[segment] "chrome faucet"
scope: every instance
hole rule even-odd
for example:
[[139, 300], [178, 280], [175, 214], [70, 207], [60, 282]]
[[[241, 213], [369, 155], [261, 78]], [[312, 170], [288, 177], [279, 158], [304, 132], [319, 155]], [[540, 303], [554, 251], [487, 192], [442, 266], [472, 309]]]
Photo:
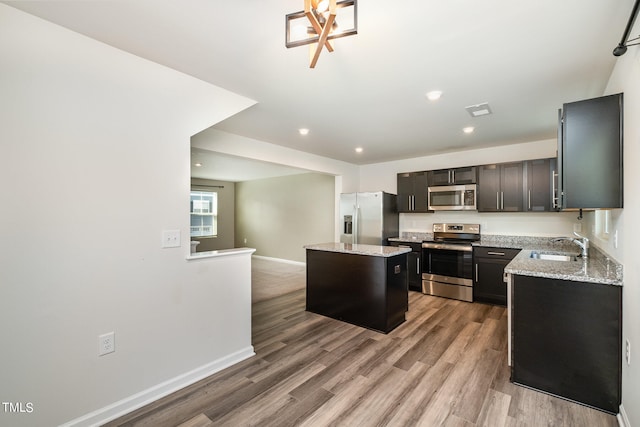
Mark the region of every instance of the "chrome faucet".
[[551, 241], [554, 242], [565, 240], [573, 242], [581, 248], [581, 257], [586, 258], [588, 257], [589, 241], [587, 237], [581, 235], [574, 231], [574, 235], [578, 238], [564, 237], [560, 237], [552, 239]]

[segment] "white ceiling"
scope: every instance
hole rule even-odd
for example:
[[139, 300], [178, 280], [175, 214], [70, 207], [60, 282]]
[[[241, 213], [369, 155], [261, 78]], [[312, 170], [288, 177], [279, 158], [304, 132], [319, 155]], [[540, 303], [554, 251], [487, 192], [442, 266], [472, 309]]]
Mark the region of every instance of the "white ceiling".
[[[213, 152], [203, 149], [191, 147], [191, 178], [213, 179], [222, 181], [237, 182], [300, 174], [305, 173], [309, 173], [310, 171], [257, 160]], [[199, 163], [202, 166], [194, 166]]]
[[[285, 14], [302, 10], [303, 0], [258, 1], [168, 0], [140, 0], [132, 1], [5, 1], [10, 5], [132, 53], [199, 78], [257, 101], [256, 105], [214, 126], [224, 131], [352, 163], [363, 164], [476, 148], [555, 138], [558, 108], [565, 102], [602, 95], [615, 61], [612, 50], [618, 44], [632, 8], [633, 0], [445, 0], [407, 0], [400, 2], [360, 0], [358, 6], [358, 34], [334, 41], [335, 52], [322, 52], [316, 69], [308, 68], [308, 46], [286, 49], [284, 43]], [[494, 114], [476, 119], [469, 116], [464, 107], [488, 101]], [[425, 93], [435, 88], [444, 91], [441, 101], [427, 102]], [[475, 126], [475, 132], [469, 135], [462, 132], [464, 126]], [[304, 126], [311, 132], [303, 138], [296, 130]], [[363, 154], [354, 153], [355, 147], [363, 147]]]

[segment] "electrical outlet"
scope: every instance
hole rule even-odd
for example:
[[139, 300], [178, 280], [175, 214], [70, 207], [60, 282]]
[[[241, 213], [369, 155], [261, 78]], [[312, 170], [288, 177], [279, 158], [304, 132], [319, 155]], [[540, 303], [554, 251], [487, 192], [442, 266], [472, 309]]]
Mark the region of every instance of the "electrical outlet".
[[627, 365], [630, 365], [630, 342], [627, 338], [626, 343], [625, 357]]
[[102, 356], [111, 353], [115, 351], [115, 332], [110, 332], [98, 336], [98, 356]]
[[582, 224], [580, 223], [574, 223], [573, 226], [573, 231], [579, 233], [583, 232], [582, 231]]
[[614, 232], [613, 237], [613, 244], [614, 248], [618, 249], [618, 231], [617, 228]]
[[164, 230], [162, 234], [162, 248], [167, 248], [180, 247], [180, 230]]
[[244, 238], [244, 244], [247, 244], [247, 238]]

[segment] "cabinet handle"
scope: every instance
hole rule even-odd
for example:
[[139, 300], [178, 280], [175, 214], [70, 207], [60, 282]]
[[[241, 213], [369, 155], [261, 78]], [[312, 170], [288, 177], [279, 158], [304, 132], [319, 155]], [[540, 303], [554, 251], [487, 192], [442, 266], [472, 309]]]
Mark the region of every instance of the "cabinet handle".
[[504, 210], [504, 192], [501, 192], [501, 210]]
[[558, 175], [556, 171], [552, 171], [552, 198], [553, 208], [556, 209], [559, 207], [558, 204], [557, 190], [556, 186], [556, 182]]
[[417, 267], [416, 274], [420, 275], [421, 274], [420, 267], [420, 258], [418, 258], [417, 261]]
[[499, 197], [499, 192], [496, 192], [496, 209], [499, 210], [500, 210]]
[[478, 263], [475, 263], [475, 281], [478, 282]]
[[528, 210], [531, 210], [531, 191], [529, 188], [528, 193]]
[[488, 251], [487, 254], [490, 255], [503, 256], [506, 254], [503, 252], [498, 252]]
[[451, 173], [452, 176], [451, 183], [455, 183], [455, 170], [452, 170]]

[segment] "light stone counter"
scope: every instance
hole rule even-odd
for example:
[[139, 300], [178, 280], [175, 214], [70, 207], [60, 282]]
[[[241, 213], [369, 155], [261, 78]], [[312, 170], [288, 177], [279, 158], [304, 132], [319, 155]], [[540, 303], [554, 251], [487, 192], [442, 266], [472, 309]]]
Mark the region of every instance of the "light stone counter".
[[371, 256], [390, 257], [406, 253], [411, 252], [411, 248], [360, 244], [353, 244], [333, 242], [331, 243], [325, 243], [308, 245], [304, 246], [305, 249], [323, 251]]

